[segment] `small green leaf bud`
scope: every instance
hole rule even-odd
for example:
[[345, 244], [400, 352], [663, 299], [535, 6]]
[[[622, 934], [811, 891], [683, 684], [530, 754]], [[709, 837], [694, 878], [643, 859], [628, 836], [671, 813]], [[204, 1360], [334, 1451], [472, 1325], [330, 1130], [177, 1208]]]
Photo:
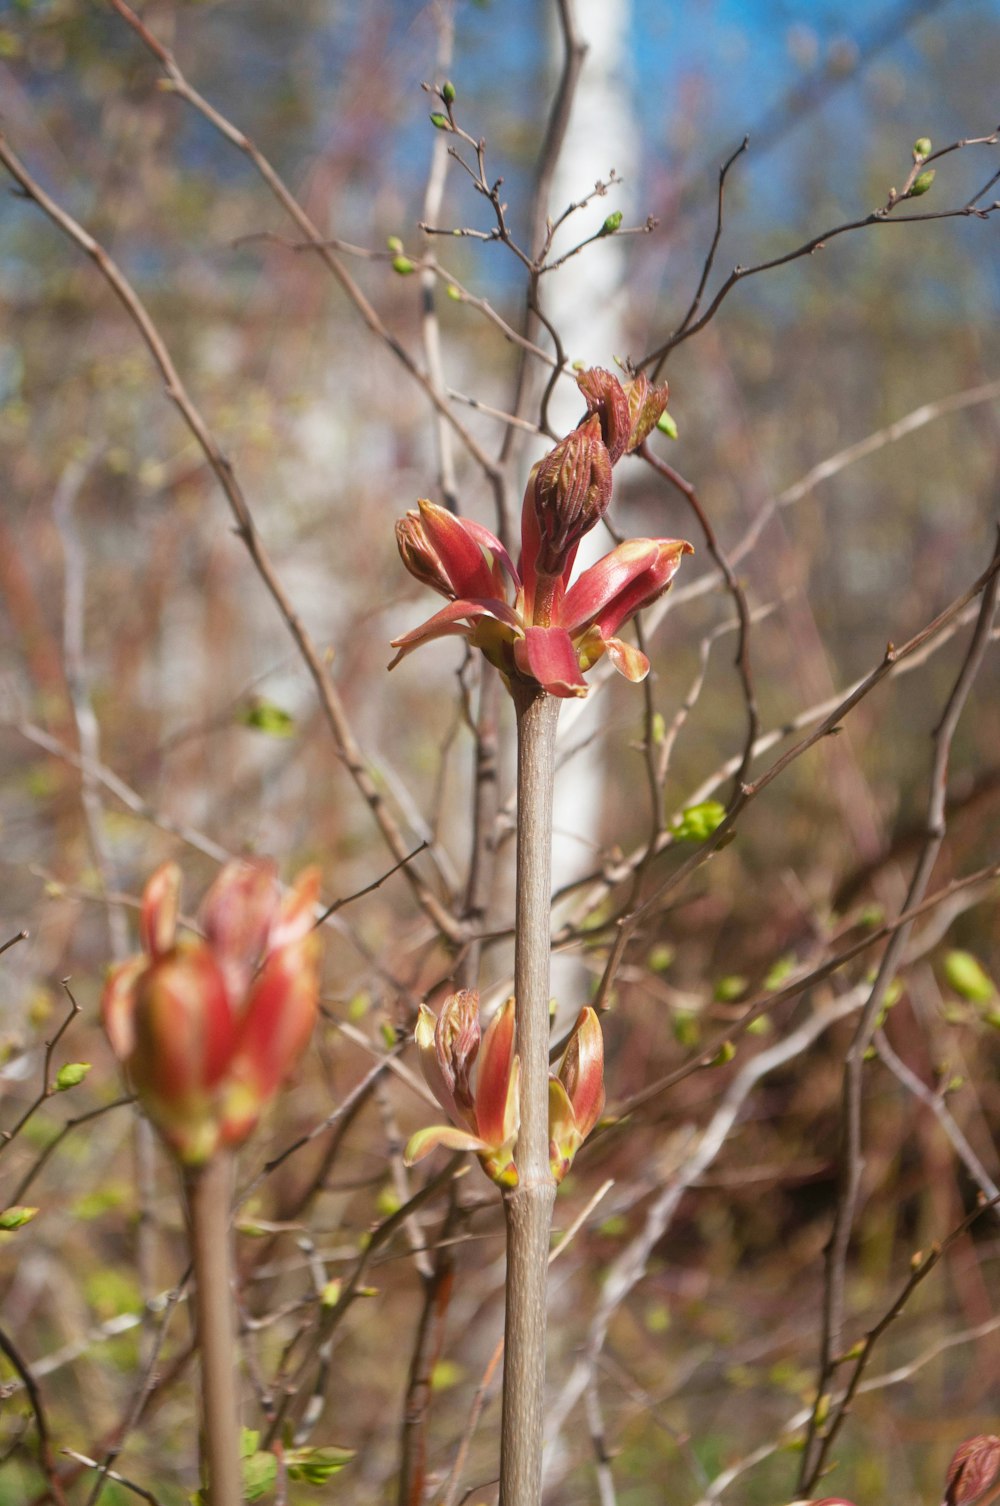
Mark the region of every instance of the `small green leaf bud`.
[[708, 800], [696, 805], [685, 808], [673, 824], [672, 830], [677, 840], [681, 841], [698, 842], [705, 841], [710, 837], [725, 818], [725, 808], [719, 801]]
[[56, 1091], [63, 1092], [76, 1086], [82, 1082], [91, 1069], [91, 1063], [71, 1063], [63, 1066], [59, 1071], [56, 1077], [55, 1084]]
[[462, 294], [460, 289], [454, 284], [449, 284], [446, 289], [446, 296], [450, 299], [457, 302], [462, 300]]
[[610, 235], [615, 233], [621, 226], [623, 219], [623, 211], [617, 210], [609, 214], [605, 219], [601, 228], [601, 235]]
[[660, 416], [655, 427], [670, 439], [675, 440], [678, 438], [678, 429], [675, 421], [671, 415], [665, 410]]
[[448, 116], [441, 112], [431, 112], [429, 117], [432, 124], [439, 130], [450, 130], [451, 128]]
[[930, 188], [936, 175], [936, 169], [928, 169], [917, 177], [910, 190], [910, 197], [920, 196], [926, 193]]
[[727, 975], [720, 978], [715, 985], [713, 996], [717, 1002], [734, 1002], [744, 995], [748, 986], [746, 978], [738, 975]]
[[970, 951], [952, 950], [946, 954], [944, 961], [944, 974], [949, 986], [961, 997], [973, 1003], [990, 1004], [997, 996], [996, 985], [977, 958]]
[[393, 258], [392, 265], [394, 271], [401, 276], [409, 275], [415, 271], [415, 264], [407, 257], [403, 255], [398, 255]]
[[921, 137], [914, 142], [912, 150], [913, 159], [915, 163], [924, 160], [931, 153], [932, 147], [932, 143], [930, 137]]
[[31, 1221], [39, 1211], [37, 1207], [29, 1207], [21, 1205], [13, 1205], [0, 1212], [0, 1231], [9, 1231], [17, 1229]]
[[457, 93], [454, 85], [450, 80], [446, 80], [441, 89], [441, 97], [446, 104], [450, 106], [456, 101]]
[[398, 255], [403, 253], [404, 248], [402, 240], [396, 235], [391, 235], [387, 237], [386, 244], [388, 250], [394, 255]]
[[711, 1066], [720, 1066], [725, 1065], [732, 1061], [736, 1054], [736, 1048], [731, 1040], [724, 1041], [715, 1055], [707, 1064]]

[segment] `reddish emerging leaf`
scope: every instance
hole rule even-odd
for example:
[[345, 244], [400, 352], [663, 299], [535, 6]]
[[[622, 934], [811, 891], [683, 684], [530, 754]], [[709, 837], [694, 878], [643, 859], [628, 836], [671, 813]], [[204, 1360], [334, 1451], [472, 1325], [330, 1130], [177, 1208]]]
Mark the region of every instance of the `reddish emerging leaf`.
[[265, 950], [268, 937], [278, 906], [275, 863], [268, 858], [228, 862], [221, 870], [202, 902], [199, 915], [207, 941], [221, 970], [235, 1008], [239, 1007]]
[[[455, 515], [445, 508], [423, 499], [418, 504], [420, 510], [419, 519], [428, 549], [449, 587], [442, 592], [453, 597], [485, 598], [495, 594], [502, 582], [484, 556], [483, 547], [484, 542], [497, 561], [505, 555], [502, 545], [485, 529]], [[403, 560], [410, 569], [409, 560], [404, 552]], [[428, 578], [414, 571], [422, 579]]]
[[[657, 548], [657, 553], [648, 568], [633, 577], [593, 617], [593, 625], [601, 631], [601, 636], [609, 639], [644, 607], [651, 607], [670, 585], [685, 554], [694, 554], [693, 548], [682, 539], [649, 539]], [[639, 544], [639, 539], [634, 539], [634, 544]]]
[[626, 541], [583, 572], [566, 594], [559, 609], [558, 620], [574, 638], [585, 631], [636, 578], [642, 576], [656, 563], [658, 556], [656, 541], [640, 539]]
[[605, 1105], [603, 1037], [599, 1018], [593, 1008], [588, 1006], [583, 1009], [578, 1017], [559, 1068], [558, 1077], [566, 1091], [581, 1138], [585, 1139], [599, 1119]]
[[516, 1098], [511, 1102], [511, 1087], [514, 1062], [515, 1028], [515, 1007], [513, 998], [509, 998], [493, 1017], [484, 1036], [478, 1063], [475, 1100], [475, 1115], [477, 1132], [490, 1147], [499, 1147], [509, 1142], [517, 1133], [519, 1115]]
[[390, 643], [398, 652], [388, 666], [391, 671], [411, 651], [424, 643], [437, 638], [459, 635], [473, 640], [482, 624], [496, 621], [512, 640], [519, 629], [519, 619], [507, 603], [495, 598], [478, 600], [456, 600], [436, 613], [417, 628]]
[[166, 862], [153, 872], [143, 891], [139, 920], [140, 936], [144, 950], [153, 958], [159, 958], [171, 949], [175, 942], [181, 875], [178, 865], [173, 862]]
[[272, 921], [266, 944], [266, 951], [268, 955], [283, 947], [299, 941], [315, 928], [321, 875], [318, 867], [310, 866], [300, 873], [289, 890], [283, 895], [277, 912]]
[[587, 695], [587, 686], [580, 671], [577, 654], [569, 635], [562, 627], [528, 627], [523, 639], [514, 644], [514, 657], [518, 670], [523, 677], [537, 681], [550, 694], [562, 698]]
[[959, 1446], [952, 1458], [947, 1472], [943, 1506], [970, 1506], [994, 1484], [1000, 1471], [1000, 1437], [993, 1435], [980, 1435], [968, 1439]]
[[112, 969], [107, 978], [102, 996], [101, 1009], [103, 1024], [113, 1051], [120, 1062], [125, 1063], [131, 1055], [135, 1044], [134, 1016], [136, 984], [149, 965], [147, 957], [139, 956], [121, 964]]

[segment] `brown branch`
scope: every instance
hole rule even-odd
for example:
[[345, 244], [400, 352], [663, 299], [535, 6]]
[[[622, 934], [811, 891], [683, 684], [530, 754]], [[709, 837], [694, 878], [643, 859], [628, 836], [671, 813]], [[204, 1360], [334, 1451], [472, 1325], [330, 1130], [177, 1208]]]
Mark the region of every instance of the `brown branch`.
[[678, 328], [678, 333], [683, 333], [690, 325], [695, 318], [700, 307], [722, 235], [724, 216], [724, 201], [726, 181], [730, 171], [740, 156], [745, 153], [749, 145], [749, 136], [745, 135], [741, 143], [731, 154], [719, 170], [717, 194], [716, 222], [713, 237], [704, 261], [700, 279], [691, 303]]
[[995, 145], [1000, 138], [999, 130], [988, 135], [956, 141], [912, 165], [902, 191], [891, 190], [886, 200], [879, 208], [860, 218], [834, 226], [781, 255], [750, 266], [736, 265], [715, 294], [704, 314], [689, 323], [686, 317], [666, 339], [637, 363], [637, 370], [652, 368], [651, 376], [654, 381], [658, 377], [669, 354], [680, 344], [698, 334], [714, 318], [722, 304], [736, 285], [750, 277], [784, 266], [824, 249], [829, 242], [843, 235], [878, 225], [904, 224], [973, 217], [987, 220], [1000, 206], [997, 202], [981, 209], [979, 201], [998, 179], [996, 173], [965, 205], [952, 209], [899, 216], [892, 213], [900, 204], [913, 201], [913, 184], [931, 161], [970, 146]]
[[0, 956], [21, 941], [28, 939], [30, 933], [26, 929], [22, 929], [0, 945]]
[[880, 663], [853, 688], [813, 730], [789, 749], [752, 783], [744, 785], [717, 829], [638, 905], [616, 921], [617, 931], [595, 998], [595, 1008], [604, 1006], [628, 943], [640, 923], [657, 909], [668, 895], [681, 886], [725, 842], [745, 807], [806, 752], [836, 729], [845, 716], [874, 690], [900, 661], [917, 652], [995, 580], [1000, 569], [1000, 553], [995, 553], [991, 563], [972, 585], [931, 621], [898, 648], [890, 642]]
[[[725, 552], [719, 542], [713, 526], [702, 507], [695, 488], [667, 462], [654, 454], [644, 442], [638, 452], [650, 467], [684, 496], [695, 515], [709, 551], [724, 577], [727, 589], [733, 600], [739, 623], [739, 632], [735, 664], [742, 687], [747, 725], [742, 754], [736, 773], [732, 799], [736, 799], [748, 773], [760, 727], [760, 718], [750, 656], [751, 613], [746, 595]], [[721, 211], [721, 188], [720, 184], [720, 215]]]
[[639, 1108], [697, 1071], [711, 1068], [725, 1042], [737, 1040], [754, 1020], [810, 990], [874, 946], [891, 937], [902, 927], [907, 927], [963, 892], [981, 887], [987, 888], [1000, 877], [1000, 861], [954, 880], [898, 915], [894, 920], [884, 923], [819, 965], [794, 978], [777, 990], [760, 992], [746, 1001], [743, 1013], [698, 1051], [697, 1055], [679, 1068], [641, 1089], [617, 1106], [609, 1117], [621, 1121]]
[[20, 1378], [27, 1394], [38, 1434], [40, 1467], [48, 1485], [50, 1494], [58, 1506], [68, 1506], [52, 1451], [51, 1439], [40, 1390], [28, 1364], [10, 1337], [0, 1327], [0, 1350], [6, 1357]]
[[[63, 980], [63, 986], [70, 1000], [70, 1008], [54, 1035], [44, 1045], [44, 1057], [41, 1088], [37, 1096], [27, 1107], [20, 1118], [10, 1130], [0, 1130], [0, 1154], [12, 1142], [39, 1108], [57, 1091], [52, 1081], [52, 1060], [54, 1052], [64, 1034], [80, 1012], [80, 1008], [69, 989], [67, 980]], [[20, 938], [15, 937], [8, 945]]]
[[808, 1494], [822, 1469], [830, 1449], [844, 1424], [876, 1343], [899, 1316], [915, 1290], [935, 1268], [944, 1255], [972, 1226], [986, 1211], [996, 1206], [1000, 1199], [1000, 1194], [983, 1202], [939, 1243], [934, 1243], [925, 1256], [916, 1256], [913, 1270], [892, 1304], [865, 1336], [859, 1353], [852, 1366], [847, 1383], [834, 1408], [822, 1435], [822, 1443], [815, 1469], [809, 1471], [807, 1484], [800, 1486]]
[[[865, 1058], [880, 1010], [908, 938], [909, 926], [897, 929], [883, 954], [872, 990], [859, 1019], [846, 1057], [843, 1093], [841, 1184], [826, 1256], [822, 1330], [817, 1387], [817, 1402], [808, 1430], [799, 1480], [800, 1493], [808, 1494], [820, 1473], [837, 1430], [833, 1423], [820, 1422], [820, 1399], [826, 1394], [842, 1341], [846, 1300], [845, 1289], [848, 1252], [863, 1170], [862, 1111]], [[946, 788], [952, 741], [959, 719], [988, 648], [1000, 582], [1000, 537], [992, 561], [994, 573], [986, 585], [974, 633], [934, 735], [926, 821], [926, 839], [911, 876], [904, 908], [911, 908], [922, 900], [946, 833]]]
[[11, 1196], [11, 1203], [20, 1203], [37, 1177], [48, 1161], [71, 1131], [80, 1126], [93, 1121], [114, 1109], [132, 1104], [136, 1100], [130, 1095], [123, 1097], [67, 1120], [53, 1140], [49, 1142], [33, 1164], [25, 1174]]
[[124, 0], [107, 0], [157, 59], [169, 80], [172, 91], [192, 105], [219, 133], [249, 159], [274, 196], [305, 237], [311, 242], [370, 332], [385, 345], [426, 394], [433, 406], [457, 433], [470, 454], [493, 485], [500, 484], [496, 468], [474, 438], [455, 417], [443, 396], [437, 392], [431, 380], [383, 321], [358, 284], [332, 251], [309, 216], [269, 161], [246, 134], [219, 111], [188, 82], [170, 49], [161, 43]]
[[[167, 396], [173, 401], [219, 482], [236, 521], [236, 531], [285, 622], [308, 669], [340, 755], [394, 857], [402, 864], [409, 856], [402, 833], [374, 779], [350, 727], [339, 693], [321, 654], [293, 606], [260, 537], [231, 462], [226, 458], [184, 385], [159, 330], [133, 286], [103, 247], [34, 180], [0, 133], [0, 160], [25, 192], [63, 233], [91, 258], [135, 324], [165, 382]], [[441, 933], [453, 941], [461, 938], [461, 927], [447, 907], [412, 868], [403, 868], [418, 903]], [[124, 0], [110, 0], [119, 10]]]

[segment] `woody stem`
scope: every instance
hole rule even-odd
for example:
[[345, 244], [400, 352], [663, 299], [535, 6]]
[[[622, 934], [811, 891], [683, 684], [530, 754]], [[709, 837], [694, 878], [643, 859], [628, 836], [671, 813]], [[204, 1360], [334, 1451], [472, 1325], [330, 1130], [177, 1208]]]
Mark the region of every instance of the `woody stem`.
[[195, 1282], [196, 1325], [202, 1377], [203, 1445], [203, 1469], [209, 1506], [241, 1506], [242, 1492], [235, 1367], [236, 1344], [231, 1277], [232, 1272], [230, 1218], [232, 1191], [232, 1157], [227, 1151], [219, 1152], [202, 1167], [188, 1169], [185, 1178]]
[[517, 1142], [518, 1185], [506, 1193], [507, 1253], [505, 1344], [499, 1506], [537, 1506], [541, 1498], [545, 1364], [547, 1263], [555, 1186], [550, 1168], [548, 1122], [550, 912], [551, 908], [551, 842], [554, 751], [560, 700], [515, 679], [512, 683], [518, 733], [517, 873], [516, 880], [515, 958], [516, 1034], [520, 1066], [520, 1126]]

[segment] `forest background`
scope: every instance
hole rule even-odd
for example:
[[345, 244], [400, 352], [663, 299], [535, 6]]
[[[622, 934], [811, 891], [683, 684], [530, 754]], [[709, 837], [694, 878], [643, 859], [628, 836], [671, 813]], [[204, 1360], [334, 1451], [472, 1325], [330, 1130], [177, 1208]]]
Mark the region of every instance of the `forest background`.
[[[383, 327], [430, 376], [416, 381], [280, 207], [248, 156], [184, 99], [118, 8], [72, 0], [17, 0], [0, 11], [0, 125], [12, 151], [125, 270], [239, 482], [283, 587], [333, 679], [372, 792], [366, 794], [218, 488], [127, 314], [92, 264], [33, 205], [6, 194], [0, 214], [0, 518], [2, 894], [2, 975], [0, 1129], [8, 1133], [51, 1086], [0, 1158], [0, 1204], [39, 1210], [0, 1238], [0, 1325], [31, 1373], [0, 1357], [0, 1503], [49, 1500], [37, 1405], [69, 1502], [94, 1500], [96, 1458], [133, 1483], [98, 1480], [104, 1502], [186, 1502], [196, 1481], [183, 1244], [171, 1168], [137, 1132], [96, 1014], [106, 964], [134, 950], [134, 904], [152, 867], [177, 856], [193, 903], [229, 853], [272, 852], [286, 875], [318, 861], [329, 905], [383, 881], [329, 917], [321, 1029], [291, 1093], [243, 1155], [238, 1223], [247, 1425], [263, 1437], [286, 1344], [304, 1353], [299, 1441], [354, 1451], [330, 1486], [272, 1481], [262, 1499], [380, 1501], [394, 1497], [487, 1501], [495, 1473], [495, 1382], [470, 1418], [501, 1329], [503, 1248], [498, 1199], [476, 1170], [449, 1184], [444, 1158], [407, 1172], [399, 1148], [429, 1118], [406, 1043], [417, 1001], [447, 977], [453, 953], [428, 918], [423, 890], [450, 912], [468, 892], [478, 686], [461, 647], [427, 649], [386, 677], [389, 640], [425, 616], [426, 596], [399, 566], [392, 523], [424, 495], [497, 527], [494, 493], [460, 434], [443, 445], [429, 386], [488, 457], [500, 457], [514, 393], [524, 306], [526, 268], [490, 234], [491, 206], [445, 152], [423, 84], [454, 80], [457, 120], [484, 148], [517, 240], [530, 243], [539, 161], [564, 56], [556, 6], [531, 0], [455, 5], [157, 1], [140, 14], [194, 88], [256, 144], [345, 262]], [[826, 1246], [838, 1201], [845, 1054], [885, 938], [846, 967], [742, 1021], [747, 1007], [898, 914], [926, 840], [935, 728], [969, 653], [976, 598], [747, 806], [734, 838], [638, 926], [606, 997], [608, 1113], [629, 1118], [588, 1145], [560, 1195], [555, 1224], [573, 1236], [552, 1268], [547, 1481], [552, 1500], [640, 1506], [670, 1500], [779, 1503], [795, 1496], [804, 1426], [815, 1407]], [[677, 439], [654, 435], [655, 452], [692, 485], [742, 590], [748, 630], [688, 496], [635, 461], [618, 468], [613, 524], [625, 534], [688, 536], [696, 547], [646, 644], [655, 668], [645, 692], [604, 681], [564, 725], [558, 906], [560, 1021], [600, 988], [616, 921], [706, 834], [704, 801], [730, 798], [755, 699], [758, 776], [883, 660], [955, 602], [990, 565], [997, 517], [999, 268], [995, 223], [971, 215], [866, 226], [734, 287], [703, 331], [677, 345], [667, 367]], [[913, 142], [988, 137], [998, 122], [1000, 7], [994, 4], [617, 3], [613, 53], [595, 59], [605, 102], [572, 120], [549, 214], [619, 177], [568, 225], [588, 246], [541, 285], [571, 361], [640, 360], [684, 320], [717, 229], [719, 168], [729, 159], [721, 237], [701, 311], [732, 269], [777, 258], [871, 212], [911, 175]], [[963, 1437], [995, 1431], [999, 1363], [996, 1213], [975, 1214], [997, 1178], [999, 971], [996, 884], [948, 885], [997, 863], [1000, 712], [996, 648], [986, 652], [952, 743], [946, 830], [926, 892], [943, 894], [907, 940], [865, 1072], [865, 1167], [846, 1267], [846, 1348], [877, 1325], [934, 1241], [947, 1242], [874, 1349], [822, 1486], [864, 1502], [937, 1499], [947, 1459]], [[510, 971], [511, 727], [503, 710], [480, 987], [501, 999]], [[996, 142], [947, 155], [910, 214], [966, 206], [997, 166]], [[542, 449], [539, 381], [503, 473], [510, 500]], [[369, 1290], [327, 1334], [322, 1317], [335, 1281]], [[372, 809], [389, 809], [416, 884], [398, 870]], [[50, 1058], [44, 1048], [67, 1016], [66, 977], [79, 1007]], [[557, 434], [579, 418], [579, 400], [558, 396]], [[435, 225], [483, 235], [423, 236], [430, 203]]]

